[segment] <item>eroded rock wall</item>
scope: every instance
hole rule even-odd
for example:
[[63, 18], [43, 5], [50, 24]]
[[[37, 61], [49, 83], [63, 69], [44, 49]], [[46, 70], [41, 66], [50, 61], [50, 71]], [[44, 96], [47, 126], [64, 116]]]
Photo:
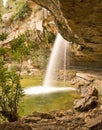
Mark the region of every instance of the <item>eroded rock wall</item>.
[[53, 15], [57, 26], [59, 31], [66, 40], [72, 41], [72, 46], [71, 52], [72, 50], [72, 56], [71, 60], [73, 65], [91, 67], [100, 67], [101, 69], [102, 63], [102, 59], [101, 61], [102, 53], [102, 16], [102, 1], [100, 0], [93, 0], [95, 1], [89, 0], [46, 0], [31, 0], [42, 6], [48, 9]]

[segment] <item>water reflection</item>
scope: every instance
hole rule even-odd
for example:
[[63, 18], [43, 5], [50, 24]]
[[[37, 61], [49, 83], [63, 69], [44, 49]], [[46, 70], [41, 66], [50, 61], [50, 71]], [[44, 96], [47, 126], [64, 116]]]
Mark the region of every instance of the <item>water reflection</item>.
[[67, 92], [59, 92], [48, 94], [35, 95], [31, 95], [25, 96], [22, 102], [22, 104], [24, 107], [23, 106], [24, 112], [23, 111], [22, 115], [26, 115], [30, 114], [35, 111], [43, 112], [47, 112], [55, 110], [66, 110], [70, 108], [72, 108], [73, 104], [73, 101], [80, 96], [78, 95], [77, 91], [69, 91], [71, 92], [65, 91]]

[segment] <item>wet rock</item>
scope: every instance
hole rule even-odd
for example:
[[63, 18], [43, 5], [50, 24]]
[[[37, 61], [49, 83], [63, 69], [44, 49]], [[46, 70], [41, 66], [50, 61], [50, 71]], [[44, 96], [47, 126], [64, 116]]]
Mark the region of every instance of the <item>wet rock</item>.
[[81, 89], [81, 97], [94, 96], [98, 97], [97, 96], [98, 94], [98, 90], [94, 87], [90, 86], [88, 87], [83, 87], [79, 88]]
[[86, 111], [91, 109], [97, 106], [98, 102], [97, 104], [97, 97], [93, 96], [88, 96], [77, 100], [75, 100], [74, 105], [74, 109], [78, 110], [79, 111]]

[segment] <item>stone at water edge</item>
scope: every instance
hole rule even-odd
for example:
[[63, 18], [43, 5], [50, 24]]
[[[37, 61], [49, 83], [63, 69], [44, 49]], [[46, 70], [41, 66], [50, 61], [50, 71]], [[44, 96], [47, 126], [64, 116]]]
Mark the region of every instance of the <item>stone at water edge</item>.
[[80, 98], [82, 99], [75, 100], [74, 104], [74, 108], [75, 110], [83, 112], [83, 111], [87, 111], [96, 107], [98, 103], [97, 101], [97, 97], [93, 96], [87, 96], [89, 97]]
[[96, 96], [97, 98], [98, 94], [98, 91], [95, 87], [91, 86], [85, 87], [87, 86], [83, 87], [80, 88], [81, 92], [81, 98], [83, 98], [89, 96]]
[[87, 111], [94, 108], [98, 105], [98, 90], [96, 88], [89, 86], [90, 87], [85, 88], [87, 87], [83, 87], [81, 90], [81, 99], [76, 99], [74, 102], [74, 109], [78, 111], [82, 111], [80, 112], [85, 111]]

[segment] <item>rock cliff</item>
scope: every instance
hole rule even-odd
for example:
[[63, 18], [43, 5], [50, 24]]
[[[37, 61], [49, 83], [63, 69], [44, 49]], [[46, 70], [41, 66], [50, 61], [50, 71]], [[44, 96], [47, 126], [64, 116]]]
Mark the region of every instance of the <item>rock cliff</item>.
[[101, 67], [102, 65], [102, 59], [101, 61], [102, 53], [102, 12], [102, 1], [100, 0], [93, 0], [95, 1], [89, 0], [48, 0], [31, 0], [33, 1], [49, 10], [53, 15], [57, 26], [59, 31], [67, 41], [72, 41], [71, 49], [72, 53], [72, 57], [71, 60], [73, 65], [91, 67]]

